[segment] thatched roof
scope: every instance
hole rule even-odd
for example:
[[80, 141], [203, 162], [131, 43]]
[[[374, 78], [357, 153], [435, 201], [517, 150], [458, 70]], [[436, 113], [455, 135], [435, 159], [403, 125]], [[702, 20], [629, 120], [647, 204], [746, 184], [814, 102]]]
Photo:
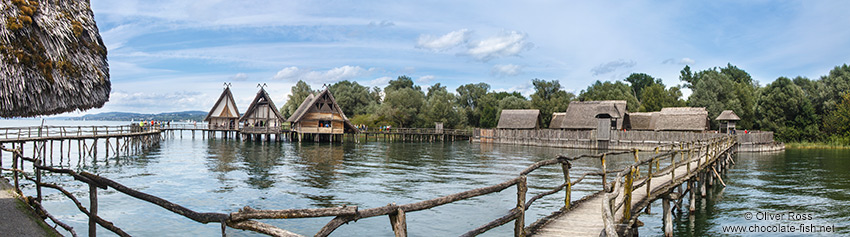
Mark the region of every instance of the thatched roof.
[[327, 109], [331, 111], [339, 114], [343, 118], [344, 122], [345, 129], [352, 131], [357, 132], [356, 128], [350, 121], [340, 107], [333, 96], [327, 88], [317, 94], [311, 94], [305, 99], [292, 116], [285, 121], [296, 123], [301, 121], [305, 114], [307, 114], [314, 105], [322, 100], [322, 98], [327, 98], [330, 103], [326, 103], [330, 105]]
[[239, 121], [241, 122], [247, 120], [257, 109], [261, 105], [266, 105], [266, 104], [270, 107], [274, 114], [276, 118], [282, 122], [286, 120], [280, 113], [279, 109], [275, 105], [266, 91], [262, 87], [258, 92], [255, 98], [252, 102], [249, 107], [244, 114], [240, 117]]
[[210, 121], [211, 118], [239, 118], [240, 116], [239, 112], [234, 99], [231, 92], [228, 87], [226, 87], [219, 98], [210, 111], [204, 120], [205, 121]]
[[564, 122], [566, 115], [566, 113], [553, 113], [552, 119], [551, 120], [549, 126], [550, 129], [560, 129]]
[[735, 114], [734, 111], [730, 110], [725, 110], [720, 113], [720, 115], [714, 120], [721, 121], [737, 121], [741, 120], [740, 117]]
[[502, 129], [534, 129], [539, 127], [540, 110], [534, 109], [520, 109], [518, 110], [502, 110], [498, 123], [497, 128]]
[[659, 116], [659, 112], [637, 112], [633, 113], [627, 113], [628, 121], [626, 121], [629, 125], [629, 129], [634, 130], [647, 130], [651, 131], [656, 129], [656, 122]]
[[32, 117], [101, 107], [108, 100], [111, 87], [105, 47], [100, 36], [88, 1], [50, 1], [46, 0], [28, 1], [17, 0], [13, 1], [4, 0], [3, 9], [0, 13], [0, 18], [4, 21], [0, 26], [1, 37], [0, 58], [0, 117]]
[[613, 118], [617, 118], [617, 129], [622, 128], [622, 119], [627, 111], [626, 110], [627, 101], [572, 101], [566, 111], [566, 115], [560, 128], [571, 129], [596, 129], [598, 125], [597, 117], [607, 115]]
[[708, 112], [702, 107], [674, 107], [670, 108], [664, 108], [659, 112], [659, 116], [656, 122], [656, 130], [661, 131], [703, 131], [707, 130], [709, 125]]

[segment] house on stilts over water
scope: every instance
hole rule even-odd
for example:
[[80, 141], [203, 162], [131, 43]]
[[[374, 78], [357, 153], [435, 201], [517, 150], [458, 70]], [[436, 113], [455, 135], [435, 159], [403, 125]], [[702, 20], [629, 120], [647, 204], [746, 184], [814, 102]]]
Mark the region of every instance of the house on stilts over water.
[[208, 129], [215, 130], [236, 130], [238, 127], [238, 122], [240, 115], [229, 86], [225, 86], [225, 89], [204, 120], [209, 124]]
[[266, 91], [261, 87], [256, 96], [244, 114], [239, 119], [239, 121], [242, 125], [240, 132], [245, 139], [256, 140], [263, 139], [263, 135], [265, 135], [265, 140], [271, 140], [271, 136], [275, 134], [275, 140], [281, 140], [282, 129], [282, 125], [285, 120], [275, 105]]
[[291, 123], [292, 139], [297, 139], [299, 142], [305, 139], [315, 141], [342, 141], [344, 133], [356, 133], [358, 129], [349, 121], [329, 90], [326, 88], [317, 94], [310, 94], [287, 121]]

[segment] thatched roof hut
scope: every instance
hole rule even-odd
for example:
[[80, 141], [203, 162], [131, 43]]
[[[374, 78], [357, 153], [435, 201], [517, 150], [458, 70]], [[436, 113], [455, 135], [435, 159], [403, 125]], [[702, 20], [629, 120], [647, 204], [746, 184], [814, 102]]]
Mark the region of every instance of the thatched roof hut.
[[516, 110], [502, 110], [500, 116], [497, 126], [497, 128], [502, 129], [534, 129], [539, 128], [540, 115], [540, 111], [536, 109], [518, 109]]
[[551, 120], [549, 126], [550, 129], [560, 129], [564, 122], [566, 115], [566, 113], [558, 113], [556, 112], [555, 114], [554, 112]]
[[659, 112], [659, 116], [656, 122], [656, 131], [703, 131], [707, 130], [709, 126], [708, 113], [704, 107], [673, 107], [669, 108], [664, 108]]
[[347, 132], [359, 132], [356, 128], [350, 121], [344, 113], [329, 90], [326, 88], [317, 94], [310, 94], [287, 121], [292, 124], [291, 128], [298, 133], [313, 134], [341, 134]]
[[652, 131], [656, 129], [656, 123], [659, 116], [659, 112], [635, 112], [633, 113], [627, 113], [628, 119], [623, 123], [626, 123], [625, 128], [633, 130], [639, 130]]
[[737, 121], [741, 120], [740, 117], [731, 110], [725, 110], [720, 113], [720, 115], [714, 120], [721, 121]]
[[4, 1], [4, 10], [0, 12], [0, 18], [5, 20], [4, 24], [0, 24], [0, 32], [2, 32], [0, 51], [0, 104], [0, 117], [32, 117], [102, 107], [109, 97], [111, 86], [107, 61], [107, 52], [100, 36], [88, 1], [58, 1], [39, 0], [35, 1]]
[[616, 120], [616, 128], [621, 130], [625, 114], [627, 102], [621, 100], [619, 101], [572, 101], [566, 111], [564, 119], [560, 128], [567, 129], [597, 129], [598, 125], [598, 118], [611, 118]]

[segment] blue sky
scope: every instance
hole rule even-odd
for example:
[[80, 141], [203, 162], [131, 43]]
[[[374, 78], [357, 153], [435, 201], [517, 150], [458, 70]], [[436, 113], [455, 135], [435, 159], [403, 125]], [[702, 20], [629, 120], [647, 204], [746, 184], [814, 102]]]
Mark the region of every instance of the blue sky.
[[220, 94], [223, 82], [230, 82], [238, 105], [244, 109], [257, 92], [257, 83], [265, 83], [276, 104], [284, 105], [292, 85], [300, 78], [315, 88], [342, 80], [352, 80], [364, 85], [384, 87], [388, 81], [400, 75], [408, 75], [424, 88], [435, 83], [446, 85], [452, 90], [462, 84], [486, 82], [495, 90], [519, 91], [526, 95], [532, 92], [531, 79], [559, 80], [565, 90], [578, 93], [596, 80], [621, 80], [633, 72], [643, 72], [662, 79], [668, 85], [679, 85], [678, 74], [685, 64], [699, 70], [731, 63], [747, 71], [763, 85], [781, 76], [819, 78], [835, 66], [850, 62], [850, 1], [693, 1], [673, 2], [647, 1], [610, 2], [604, 1], [203, 1], [119, 1], [91, 0], [91, 6], [108, 52], [112, 85], [111, 99], [103, 108], [81, 112], [86, 114], [113, 111], [132, 111], [148, 113], [209, 109]]

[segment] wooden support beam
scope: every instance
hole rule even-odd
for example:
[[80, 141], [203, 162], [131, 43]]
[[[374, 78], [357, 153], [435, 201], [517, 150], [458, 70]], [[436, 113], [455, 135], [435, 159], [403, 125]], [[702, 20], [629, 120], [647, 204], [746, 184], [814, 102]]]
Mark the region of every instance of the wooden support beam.
[[389, 217], [392, 229], [396, 237], [405, 237], [407, 236], [407, 232], [406, 219], [405, 212], [400, 208], [398, 208], [396, 213], [394, 214], [390, 214]]

